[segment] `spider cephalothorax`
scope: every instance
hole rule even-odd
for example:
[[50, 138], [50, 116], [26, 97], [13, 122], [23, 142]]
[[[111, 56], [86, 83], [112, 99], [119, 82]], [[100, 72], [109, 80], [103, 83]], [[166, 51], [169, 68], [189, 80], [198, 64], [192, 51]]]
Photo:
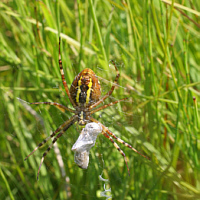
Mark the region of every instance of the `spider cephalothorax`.
[[61, 125], [48, 137], [39, 144], [25, 159], [25, 160], [31, 155], [40, 147], [53, 137], [52, 142], [44, 153], [38, 170], [37, 177], [38, 178], [41, 166], [45, 157], [53, 145], [62, 134], [72, 125], [77, 122], [82, 126], [90, 122], [94, 122], [99, 124], [102, 129], [102, 134], [111, 141], [124, 158], [129, 173], [129, 170], [126, 157], [124, 153], [113, 139], [113, 138], [120, 143], [121, 143], [132, 150], [146, 158], [147, 157], [141, 154], [133, 147], [116, 136], [106, 127], [98, 121], [91, 116], [94, 113], [101, 110], [106, 108], [126, 99], [126, 98], [109, 103], [109, 104], [97, 107], [99, 105], [112, 94], [113, 90], [114, 90], [120, 75], [118, 70], [114, 62], [112, 61], [113, 64], [117, 73], [115, 78], [114, 83], [109, 91], [101, 98], [101, 87], [97, 77], [92, 70], [87, 68], [85, 69], [77, 75], [72, 83], [70, 90], [69, 89], [65, 79], [64, 72], [62, 65], [60, 50], [60, 37], [59, 40], [59, 64], [62, 81], [66, 92], [69, 99], [74, 109], [74, 110], [58, 103], [54, 102], [35, 102], [29, 104], [42, 104], [53, 105], [57, 107], [62, 110], [68, 111], [75, 114], [71, 118], [67, 120]]

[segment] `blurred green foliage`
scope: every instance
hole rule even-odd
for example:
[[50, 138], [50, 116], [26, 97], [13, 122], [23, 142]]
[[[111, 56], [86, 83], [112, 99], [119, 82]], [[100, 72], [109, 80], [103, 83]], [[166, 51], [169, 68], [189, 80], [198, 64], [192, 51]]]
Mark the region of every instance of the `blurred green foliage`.
[[[90, 200], [103, 199], [101, 192], [117, 200], [142, 199], [162, 200], [175, 199], [200, 199], [199, 131], [200, 69], [198, 65], [200, 58], [200, 36], [199, 32], [200, 24], [200, 1], [140, 0], [105, 1], [93, 0], [79, 1], [49, 0], [34, 1], [16, 0], [1, 0], [0, 5], [0, 132], [0, 193], [1, 199], [84, 199]], [[72, 108], [63, 87], [59, 71], [58, 58], [58, 40], [59, 34], [62, 38], [61, 51], [66, 80], [69, 87], [76, 75], [86, 67], [90, 68], [98, 75], [102, 88], [102, 95], [109, 91], [116, 74], [111, 59], [115, 60], [120, 73], [119, 85], [113, 93], [112, 98], [107, 99], [105, 104], [129, 96], [128, 101], [122, 102], [97, 113], [93, 116], [105, 125], [119, 137], [150, 158], [150, 161], [138, 155], [121, 144], [118, 144], [126, 154], [130, 171], [129, 175], [123, 158], [110, 142], [102, 134], [98, 137], [97, 142], [90, 152], [90, 162], [87, 170], [83, 170], [77, 167], [74, 162], [74, 153], [70, 150], [80, 132], [80, 128], [75, 124], [59, 139], [57, 143], [64, 166], [59, 165], [59, 154], [51, 150], [46, 157], [41, 169], [39, 181], [35, 180], [42, 154], [49, 144], [39, 150], [26, 161], [23, 160], [39, 143], [61, 124], [72, 116], [70, 112], [63, 113], [51, 106], [41, 105], [30, 106], [27, 102], [57, 102]], [[104, 191], [111, 188], [111, 192]], [[65, 173], [61, 174], [61, 168]]]

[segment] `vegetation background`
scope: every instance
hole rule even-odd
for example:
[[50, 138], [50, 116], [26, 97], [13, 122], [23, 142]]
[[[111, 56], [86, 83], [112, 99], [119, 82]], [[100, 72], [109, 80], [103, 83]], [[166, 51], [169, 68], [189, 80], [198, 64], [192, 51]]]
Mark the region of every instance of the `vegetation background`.
[[[200, 92], [200, 69], [198, 65], [200, 58], [200, 1], [168, 0], [87, 0], [83, 1], [45, 0], [1, 0], [0, 5], [0, 142], [0, 199], [38, 199], [85, 199], [89, 200], [110, 198], [118, 200], [143, 199], [161, 200], [178, 199], [200, 199], [200, 150], [199, 140], [200, 122], [199, 118]], [[50, 101], [60, 103], [72, 108], [64, 90], [59, 72], [58, 57], [58, 40], [59, 34], [62, 39], [61, 52], [65, 75], [69, 87], [75, 76], [86, 67], [90, 68], [98, 75], [102, 88], [102, 96], [109, 90], [116, 75], [111, 59], [115, 61], [121, 75], [118, 86], [111, 98], [107, 99], [105, 104], [129, 96], [128, 100], [96, 113], [94, 117], [100, 121], [118, 136], [151, 159], [149, 161], [121, 144], [121, 148], [126, 154], [130, 171], [129, 175], [123, 158], [110, 142], [102, 134], [98, 138], [96, 144], [90, 151], [90, 162], [87, 170], [80, 169], [74, 162], [74, 152], [70, 151], [80, 132], [80, 128], [75, 124], [58, 140], [57, 145], [46, 157], [41, 169], [38, 182], [36, 177], [41, 157], [48, 144], [39, 150], [26, 161], [23, 160], [37, 145], [61, 124], [72, 116], [70, 112], [63, 113], [52, 106], [40, 105], [30, 105], [26, 102], [37, 102]]]

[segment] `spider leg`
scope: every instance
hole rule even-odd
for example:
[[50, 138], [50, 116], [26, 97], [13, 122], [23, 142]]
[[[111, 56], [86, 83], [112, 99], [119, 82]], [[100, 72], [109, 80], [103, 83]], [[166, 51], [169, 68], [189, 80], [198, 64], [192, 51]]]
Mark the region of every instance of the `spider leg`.
[[110, 103], [106, 105], [104, 105], [91, 111], [91, 115], [92, 114], [96, 112], [99, 111], [108, 107], [116, 104], [129, 98], [124, 98], [119, 100], [118, 100]]
[[[52, 142], [47, 149], [43, 154], [43, 156], [42, 156], [38, 171], [37, 176], [37, 181], [39, 177], [39, 173], [43, 162], [45, 157], [53, 146], [55, 142], [56, 142], [59, 137], [61, 137], [66, 130], [77, 121], [77, 117], [75, 114], [71, 119], [67, 121], [69, 123], [66, 123], [66, 122], [57, 129], [54, 133], [61, 127], [62, 127], [59, 134], [54, 138]], [[50, 138], [48, 136], [49, 140], [51, 137], [53, 137], [53, 132], [50, 137]], [[45, 142], [43, 141], [44, 142], [43, 144], [47, 142], [45, 140]], [[29, 154], [30, 155], [33, 153]]]
[[64, 70], [63, 70], [61, 57], [60, 48], [61, 37], [59, 37], [59, 62], [60, 72], [63, 84], [64, 87], [68, 97], [70, 101], [74, 108], [76, 106], [70, 94], [68, 86], [65, 79]]
[[96, 123], [99, 123], [102, 127], [103, 131], [110, 135], [111, 136], [118, 141], [118, 142], [131, 149], [138, 154], [149, 160], [150, 160], [149, 158], [142, 154], [134, 148], [132, 146], [121, 139], [119, 138], [114, 134], [106, 127], [98, 121], [92, 117], [90, 117], [90, 120]]
[[[107, 132], [108, 131], [103, 130], [102, 133], [102, 134], [112, 142], [114, 146], [120, 153], [124, 158], [128, 171], [129, 177], [130, 175], [130, 171], [128, 166], [128, 162], [125, 154], [120, 148], [117, 143], [113, 140], [113, 138], [108, 135]], [[101, 127], [103, 128], [103, 126]]]
[[42, 156], [40, 164], [38, 170], [37, 177], [37, 181], [39, 177], [39, 173], [43, 162], [45, 157], [53, 146], [55, 142], [56, 142], [58, 138], [62, 136], [63, 134], [73, 123], [71, 123], [61, 131], [60, 132], [53, 140], [52, 142], [47, 149], [43, 154], [43, 156]]
[[77, 116], [75, 115], [73, 116], [68, 120], [61, 125], [49, 136], [40, 143], [38, 145], [24, 160], [28, 160], [26, 159], [33, 154], [38, 148], [42, 146], [53, 137], [57, 134], [56, 133], [60, 132], [62, 130], [66, 127], [71, 126], [74, 122], [78, 120]]
[[40, 104], [53, 105], [63, 112], [66, 110], [70, 112], [75, 113], [75, 111], [61, 104], [54, 102], [34, 102], [29, 104], [35, 104], [36, 105]]
[[108, 93], [106, 94], [98, 101], [89, 107], [90, 111], [93, 107], [94, 108], [100, 104], [107, 98], [111, 95], [114, 90], [120, 76], [119, 72], [113, 60], [112, 61], [112, 62], [116, 70], [117, 74], [116, 76], [113, 84], [110, 91], [106, 92]]

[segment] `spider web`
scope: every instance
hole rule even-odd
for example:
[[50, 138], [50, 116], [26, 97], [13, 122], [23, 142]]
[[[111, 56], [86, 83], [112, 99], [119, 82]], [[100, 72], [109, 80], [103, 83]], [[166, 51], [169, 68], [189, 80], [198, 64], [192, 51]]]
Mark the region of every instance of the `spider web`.
[[[52, 176], [55, 172], [53, 167], [58, 164], [61, 174], [60, 184], [64, 186], [67, 196], [70, 197], [72, 188], [74, 186], [73, 180], [70, 178], [69, 173], [70, 168], [65, 166], [69, 166], [74, 169], [77, 173], [81, 172], [83, 176], [88, 173], [94, 173], [98, 170], [97, 174], [94, 176], [99, 179], [99, 183], [102, 188], [97, 190], [97, 197], [104, 199], [108, 199], [112, 198], [112, 192], [110, 183], [112, 182], [112, 178], [109, 177], [107, 173], [118, 174], [118, 169], [123, 167], [125, 164], [123, 158], [115, 148], [111, 142], [101, 135], [97, 139], [96, 144], [89, 152], [90, 163], [87, 170], [83, 170], [78, 168], [74, 161], [74, 153], [71, 149], [77, 140], [81, 131], [81, 129], [75, 124], [55, 143], [54, 147], [47, 155], [41, 169], [43, 172], [40, 176], [39, 182], [45, 186], [45, 174], [50, 173]], [[111, 107], [94, 114], [94, 118], [98, 120], [112, 131], [116, 135], [132, 145], [134, 148], [137, 141], [132, 142], [128, 137], [123, 135], [124, 131], [127, 131], [129, 136], [133, 137], [133, 139], [139, 139], [138, 141], [143, 141], [139, 134], [144, 134], [142, 129], [137, 129], [137, 122], [141, 123], [142, 115], [140, 111], [136, 112], [130, 117], [128, 110], [123, 110], [122, 108], [123, 104], [133, 104], [133, 102], [128, 101], [124, 102], [121, 102], [120, 105], [115, 105]], [[50, 106], [43, 105], [37, 106], [29, 106], [28, 103], [19, 99], [27, 111], [35, 118], [37, 130], [35, 136], [37, 143], [40, 143], [43, 139], [48, 136], [60, 125], [70, 118], [72, 114], [70, 113], [64, 114], [55, 108]], [[102, 79], [104, 78], [99, 77], [101, 82], [102, 92], [102, 97], [110, 89], [112, 82]], [[35, 153], [34, 157], [38, 160], [38, 166], [43, 153], [47, 148], [50, 142]], [[110, 102], [118, 100], [125, 96], [114, 98], [115, 94], [110, 97], [104, 102], [101, 104], [106, 104]], [[64, 101], [67, 97], [64, 95], [59, 97], [61, 100], [56, 102], [66, 105]], [[111, 170], [109, 165], [113, 162], [121, 163], [116, 167]], [[45, 118], [46, 112], [49, 112], [52, 119], [52, 122]], [[115, 93], [118, 89], [118, 88], [123, 89], [123, 93], [126, 93], [126, 88], [117, 85], [117, 89], [113, 92]], [[130, 158], [135, 156], [135, 153], [129, 150], [129, 154], [126, 155]], [[120, 144], [119, 143], [120, 148], [126, 153], [128, 152], [126, 147]], [[89, 191], [87, 184], [82, 185], [83, 191]], [[63, 147], [67, 151], [63, 155]], [[125, 121], [127, 116], [130, 121]], [[153, 125], [157, 125], [152, 119]], [[117, 181], [122, 181], [120, 177]], [[114, 155], [115, 160], [111, 159]], [[130, 159], [129, 164], [133, 163]], [[127, 175], [128, 175], [126, 167], [125, 170]], [[42, 134], [46, 136], [41, 138]], [[37, 174], [33, 174], [34, 177]], [[47, 194], [46, 198], [48, 198]]]
[[[81, 131], [75, 124], [58, 140], [58, 143], [55, 143], [54, 147], [45, 158], [45, 163], [43, 163], [42, 170], [46, 169], [46, 173], [49, 173], [53, 175], [54, 171], [51, 166], [55, 166], [55, 156], [61, 172], [62, 181], [60, 179], [60, 184], [64, 185], [65, 190], [68, 196], [70, 196], [71, 187], [73, 187], [72, 181], [68, 175], [68, 171], [65, 166], [69, 164], [69, 157], [72, 157], [71, 163], [73, 163], [72, 167], [78, 172], [81, 170], [76, 165], [73, 160], [74, 154], [71, 150], [72, 146], [76, 141]], [[97, 139], [95, 147], [92, 148], [90, 152], [90, 158], [89, 167], [92, 172], [96, 171], [95, 165], [98, 165], [99, 171], [98, 177], [101, 188], [97, 192], [97, 196], [102, 199], [111, 199], [112, 191], [110, 185], [111, 180], [105, 171], [109, 171], [109, 165], [110, 159], [108, 155], [112, 156], [117, 154], [117, 160], [114, 162], [121, 162], [121, 166], [125, 164], [119, 153], [107, 139], [100, 135]], [[39, 144], [42, 140], [41, 135], [45, 133], [45, 137], [50, 135], [55, 129], [53, 126], [53, 124], [57, 127], [61, 124], [72, 115], [63, 115], [60, 111], [52, 107], [47, 107], [46, 105], [30, 107], [27, 102], [20, 101], [28, 112], [35, 118], [37, 125], [36, 127], [38, 135], [37, 133], [35, 136]], [[136, 138], [138, 131], [142, 134], [142, 130], [135, 131], [133, 127], [133, 123], [134, 124], [143, 117], [139, 112], [133, 115], [130, 122], [126, 122], [125, 117], [129, 113], [126, 111], [122, 111], [121, 106], [115, 105], [112, 107], [95, 114], [95, 118], [105, 125], [113, 132], [118, 136], [128, 142], [128, 138], [123, 138], [123, 133], [116, 127], [126, 127], [128, 131], [130, 127], [129, 133], [132, 134]], [[38, 164], [39, 163], [43, 153], [50, 143], [48, 143], [33, 156], [38, 160]], [[103, 79], [101, 79], [101, 84], [103, 89], [102, 93], [104, 94], [111, 88], [108, 86], [108, 82], [103, 83]], [[51, 124], [47, 119], [42, 119], [46, 117], [45, 116], [45, 110], [49, 111], [52, 118]], [[60, 149], [64, 148], [68, 149], [67, 157], [63, 156]], [[45, 179], [44, 174], [40, 176], [40, 184], [44, 184]], [[119, 100], [113, 97], [109, 97], [106, 104], [109, 102]], [[126, 153], [126, 147], [121, 145], [120, 146]], [[116, 169], [112, 169], [114, 174], [118, 174]], [[94, 157], [99, 157], [101, 161], [98, 162]], [[86, 185], [83, 185], [84, 190], [87, 191]], [[82, 170], [83, 174], [88, 172], [86, 170]], [[119, 104], [123, 106], [123, 102]], [[63, 96], [62, 99], [67, 98]], [[109, 151], [110, 154], [105, 152]], [[134, 146], [130, 141], [130, 144]], [[34, 177], [37, 174], [33, 174]], [[124, 102], [127, 104], [128, 102]], [[74, 129], [73, 131], [70, 129]], [[156, 123], [153, 124], [157, 125]], [[67, 146], [68, 148], [64, 147]], [[53, 150], [55, 153], [54, 155]]]
[[[48, 135], [50, 135], [54, 129], [50, 128], [52, 131], [50, 132], [46, 129], [45, 123], [42, 117], [43, 115], [43, 109], [47, 109], [43, 105], [39, 108], [37, 112], [29, 105], [28, 106], [29, 103], [19, 98], [18, 99], [28, 112], [30, 112], [34, 117], [38, 125], [37, 124], [37, 129], [39, 133], [44, 131], [48, 137]], [[59, 149], [57, 143], [55, 143], [53, 148], [60, 168], [61, 174], [62, 176], [65, 180], [64, 186], [66, 191], [70, 190], [69, 184], [70, 186], [70, 180], [68, 176], [67, 177], [67, 172], [65, 171], [64, 164], [67, 159], [66, 159], [62, 157]], [[103, 176], [103, 170], [104, 166], [100, 166], [102, 167], [101, 175], [100, 173], [99, 178], [100, 182], [102, 182], [102, 186], [103, 190], [102, 191], [98, 191], [98, 195], [101, 197], [105, 197], [105, 198], [110, 200], [111, 196], [106, 194], [111, 191], [111, 187], [110, 190], [108, 187], [106, 190], [106, 184], [109, 182], [108, 179], [105, 179], [101, 176]], [[51, 112], [51, 113], [54, 123], [60, 114], [59, 125], [63, 123], [65, 120], [63, 116], [60, 115], [62, 114], [54, 110], [50, 110], [47, 112]], [[68, 141], [67, 140], [68, 137], [73, 137], [73, 139], [77, 139], [78, 135], [74, 136], [69, 133], [63, 135], [64, 141]], [[49, 174], [50, 173], [52, 172], [47, 168], [49, 168], [47, 164], [45, 167], [43, 163], [43, 168], [46, 167]], [[41, 151], [43, 150], [39, 150], [39, 154], [38, 151], [36, 156], [42, 157], [41, 156]], [[75, 124], [74, 126], [77, 132], [81, 132], [80, 131]], [[46, 161], [47, 160], [51, 159], [47, 157], [50, 153], [45, 157]], [[102, 163], [104, 163], [104, 160], [102, 155], [101, 154]], [[110, 125], [111, 123], [110, 121], [105, 124]], [[63, 141], [59, 139], [59, 143], [63, 143]], [[47, 144], [43, 149], [47, 148], [49, 144]], [[68, 196], [71, 196], [70, 192], [67, 192]], [[99, 116], [100, 119], [102, 114], [103, 116], [103, 111]], [[95, 142], [96, 140], [96, 136], [93, 140]], [[38, 139], [39, 142], [41, 142], [41, 139]], [[77, 152], [76, 149], [75, 152]], [[56, 127], [58, 126], [57, 124]], [[72, 147], [72, 142], [71, 145]], [[89, 149], [88, 152], [89, 154]]]
[[[116, 110], [122, 114], [120, 115], [126, 115], [126, 112], [122, 111], [118, 105], [114, 105], [113, 107], [101, 111], [100, 114], [96, 114], [96, 119], [102, 121], [103, 118], [103, 123], [103, 124], [111, 129], [111, 131], [116, 132], [115, 128], [113, 128], [116, 122], [120, 121], [121, 124], [126, 124], [124, 120], [120, 117], [119, 119], [118, 115], [113, 114], [113, 110]], [[69, 186], [70, 180], [68, 176], [67, 177], [67, 173], [64, 169], [64, 163], [67, 162], [67, 159], [62, 157], [56, 142], [54, 146], [54, 152], [55, 150], [57, 160], [61, 171], [62, 177], [65, 177], [65, 187], [66, 191], [69, 191]], [[100, 197], [102, 195], [107, 199], [111, 197], [109, 194], [107, 197], [106, 193], [110, 190], [109, 188], [105, 189], [105, 185], [109, 182], [108, 179], [102, 179], [104, 167], [105, 169], [103, 154], [99, 155], [96, 152], [95, 155], [97, 155], [101, 157], [102, 163], [98, 163], [102, 169], [102, 170], [99, 176], [100, 176], [100, 181], [105, 182], [104, 184], [103, 182], [103, 190], [99, 193]], [[51, 115], [57, 127], [65, 121], [65, 118], [60, 114], [62, 113], [57, 112], [54, 110], [50, 110], [47, 112], [52, 112]], [[69, 130], [68, 133], [65, 134], [61, 137], [65, 139], [60, 139], [58, 143], [62, 144], [63, 147], [64, 143], [70, 138], [72, 137], [75, 142], [78, 137], [78, 133], [75, 135], [71, 135]], [[106, 93], [110, 88], [110, 86], [108, 86], [108, 83], [113, 83], [111, 82], [103, 79], [99, 77], [101, 81], [102, 88], [104, 88], [102, 92], [102, 93]], [[111, 145], [109, 141], [106, 141], [106, 148], [101, 145], [99, 147], [99, 142], [97, 142], [96, 148], [101, 148], [101, 151], [107, 151], [108, 147], [109, 149], [114, 148], [112, 144]], [[27, 108], [36, 119], [43, 127], [44, 129], [44, 123], [32, 109], [30, 106], [29, 108]], [[117, 99], [111, 96], [107, 101], [108, 102], [116, 101]], [[105, 138], [99, 137], [97, 138], [100, 139], [100, 143], [105, 142]], [[45, 106], [40, 106], [44, 109], [39, 109], [41, 115], [43, 115], [43, 111], [41, 110], [45, 109]], [[45, 131], [47, 136], [52, 133], [51, 132]], [[48, 154], [45, 159], [50, 159], [52, 158], [48, 158]], [[71, 146], [75, 143], [70, 143], [70, 147]], [[52, 132], [55, 129], [51, 128]], [[122, 86], [118, 85], [116, 86], [120, 87]], [[104, 102], [103, 102], [103, 104], [108, 104]], [[74, 128], [77, 125], [73, 125]], [[81, 131], [77, 129], [77, 132]], [[117, 149], [115, 153], [117, 153], [118, 155]], [[91, 162], [95, 162], [92, 159]], [[49, 169], [47, 169], [47, 170], [49, 174]], [[122, 156], [120, 155], [120, 153], [118, 157]], [[120, 135], [120, 132], [117, 133]], [[67, 145], [69, 146], [69, 144], [66, 144]], [[106, 120], [104, 120], [105, 117]], [[70, 196], [70, 194], [67, 195]], [[49, 145], [44, 145], [47, 146]], [[40, 155], [41, 157], [41, 152]], [[102, 181], [105, 180], [107, 181]]]

